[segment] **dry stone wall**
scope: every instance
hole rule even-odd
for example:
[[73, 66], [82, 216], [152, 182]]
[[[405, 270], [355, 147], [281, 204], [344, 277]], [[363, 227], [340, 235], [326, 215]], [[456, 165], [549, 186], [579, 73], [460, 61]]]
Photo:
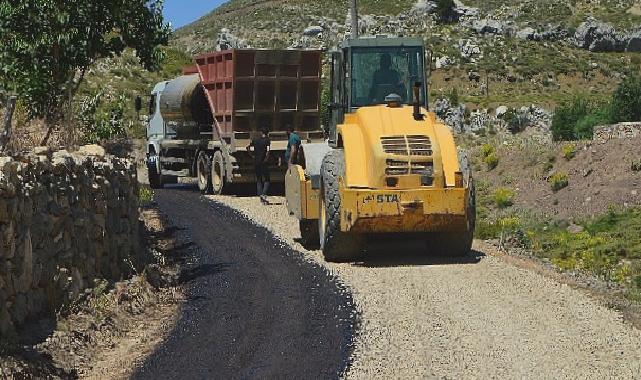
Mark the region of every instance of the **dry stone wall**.
[[87, 146], [74, 153], [65, 151], [49, 152], [43, 149], [23, 157], [0, 157], [0, 337], [15, 334], [15, 328], [32, 318], [54, 311], [77, 297], [97, 279], [119, 279], [130, 274], [143, 260], [138, 212], [138, 187], [135, 164], [126, 159], [106, 155], [100, 146]]
[[604, 143], [612, 139], [632, 139], [641, 136], [641, 122], [626, 122], [617, 124], [596, 127], [594, 130], [593, 140], [599, 143]]

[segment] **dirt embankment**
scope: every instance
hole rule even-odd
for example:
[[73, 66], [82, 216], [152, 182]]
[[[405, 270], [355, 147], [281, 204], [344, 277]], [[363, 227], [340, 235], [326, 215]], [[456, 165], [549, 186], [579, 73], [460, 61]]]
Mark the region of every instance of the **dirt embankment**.
[[[602, 144], [595, 142], [575, 142], [576, 155], [569, 160], [564, 157], [563, 151], [570, 143], [540, 143], [533, 140], [524, 139], [502, 140], [495, 141], [499, 162], [495, 169], [488, 171], [485, 165], [479, 160], [476, 166], [476, 178], [489, 184], [491, 190], [501, 187], [509, 188], [515, 191], [515, 207], [530, 210], [544, 217], [552, 219], [580, 219], [603, 214], [611, 207], [625, 208], [641, 205], [641, 171], [632, 170], [632, 163], [641, 161], [641, 137], [627, 139], [614, 139]], [[552, 190], [549, 178], [557, 173], [567, 175], [568, 186], [556, 192]]]

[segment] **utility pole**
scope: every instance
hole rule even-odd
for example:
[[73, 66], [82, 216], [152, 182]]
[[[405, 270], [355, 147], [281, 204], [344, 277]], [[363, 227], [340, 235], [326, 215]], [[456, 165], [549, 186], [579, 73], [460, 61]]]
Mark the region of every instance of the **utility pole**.
[[357, 0], [350, 0], [350, 7], [351, 29], [351, 39], [355, 39], [359, 37], [359, 24], [358, 19]]

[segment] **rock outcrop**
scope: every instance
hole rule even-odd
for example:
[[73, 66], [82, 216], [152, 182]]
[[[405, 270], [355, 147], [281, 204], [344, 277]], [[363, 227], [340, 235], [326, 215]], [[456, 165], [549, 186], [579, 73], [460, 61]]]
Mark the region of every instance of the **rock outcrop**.
[[597, 21], [591, 18], [579, 25], [575, 33], [575, 42], [578, 47], [594, 52], [623, 52], [626, 48], [626, 41], [616, 31], [613, 26], [607, 23]]

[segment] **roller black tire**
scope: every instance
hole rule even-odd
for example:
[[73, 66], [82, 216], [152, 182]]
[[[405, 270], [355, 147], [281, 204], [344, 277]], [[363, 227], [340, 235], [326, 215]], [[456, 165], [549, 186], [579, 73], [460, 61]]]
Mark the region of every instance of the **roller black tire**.
[[340, 230], [341, 206], [341, 199], [339, 189], [339, 178], [345, 175], [345, 163], [343, 150], [335, 149], [326, 155], [323, 161], [321, 169], [321, 205], [320, 212], [326, 216], [319, 219], [319, 234], [322, 250], [326, 261], [333, 262], [347, 262], [356, 260], [362, 252], [361, 247], [360, 236], [352, 233], [345, 233]]
[[213, 186], [212, 187], [211, 166], [211, 157], [206, 151], [201, 151], [198, 156], [196, 165], [197, 173], [198, 185], [199, 191], [203, 194], [211, 194]]
[[211, 171], [212, 193], [218, 195], [223, 193], [225, 182], [225, 169], [223, 156], [220, 151], [216, 151], [213, 156], [211, 164]]
[[299, 227], [301, 235], [301, 244], [306, 247], [318, 247], [320, 243], [319, 229], [317, 220], [299, 220]]

